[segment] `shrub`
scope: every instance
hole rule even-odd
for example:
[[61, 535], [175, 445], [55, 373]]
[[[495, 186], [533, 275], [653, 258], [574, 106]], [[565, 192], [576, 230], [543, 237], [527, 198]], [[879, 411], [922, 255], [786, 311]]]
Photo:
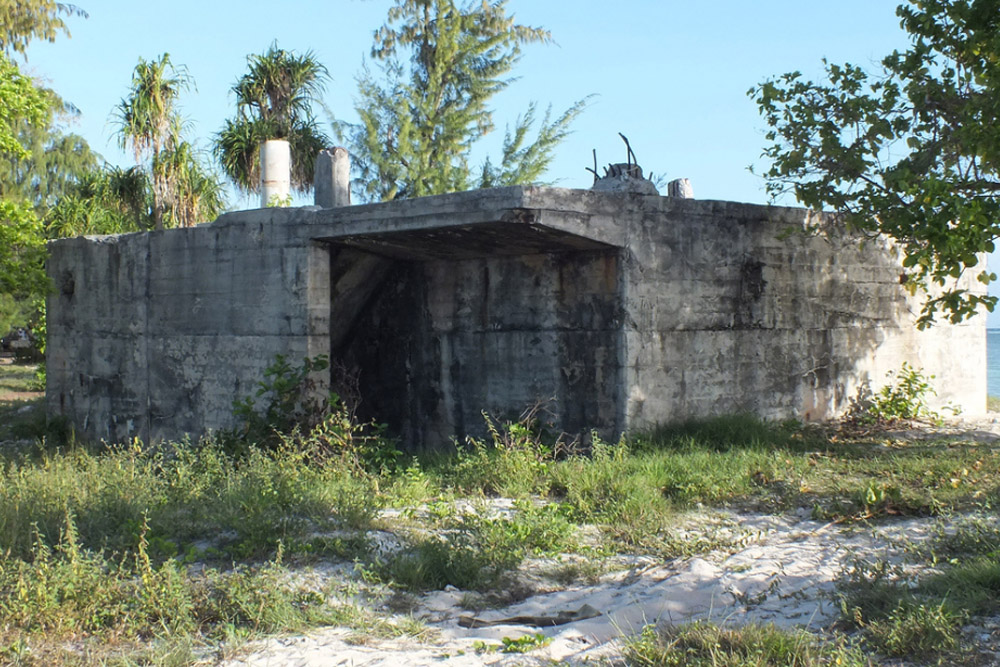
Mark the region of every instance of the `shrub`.
[[858, 409], [854, 416], [862, 423], [890, 423], [901, 420], [924, 419], [939, 421], [941, 416], [928, 408], [927, 398], [936, 394], [931, 385], [934, 376], [925, 376], [920, 369], [915, 369], [905, 361], [898, 372], [890, 371], [887, 375], [888, 383]]
[[478, 491], [494, 496], [523, 497], [533, 493], [545, 493], [548, 488], [550, 468], [554, 460], [554, 447], [547, 445], [542, 438], [542, 428], [535, 419], [533, 410], [516, 422], [506, 422], [498, 425], [483, 411], [483, 416], [487, 426], [488, 440], [468, 438], [465, 447], [460, 449], [450, 474], [451, 481], [460, 489], [467, 492]]

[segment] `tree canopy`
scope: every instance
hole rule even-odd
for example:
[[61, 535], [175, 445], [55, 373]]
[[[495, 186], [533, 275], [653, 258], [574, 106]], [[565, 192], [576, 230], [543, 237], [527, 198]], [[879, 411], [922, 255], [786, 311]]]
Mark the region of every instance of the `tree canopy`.
[[163, 229], [165, 225], [189, 226], [213, 217], [224, 208], [221, 185], [210, 170], [203, 166], [194, 148], [182, 138], [182, 124], [178, 108], [179, 94], [193, 84], [185, 68], [174, 66], [165, 52], [157, 59], [149, 61], [140, 58], [134, 71], [129, 93], [116, 108], [119, 144], [123, 148], [132, 147], [137, 165], [148, 165], [149, 191], [152, 199], [151, 214], [154, 229]]
[[0, 0], [0, 49], [8, 55], [15, 53], [24, 54], [28, 44], [34, 39], [41, 39], [52, 42], [61, 31], [69, 35], [68, 29], [60, 15], [78, 15], [86, 17], [87, 13], [74, 5], [47, 0]]
[[529, 144], [528, 135], [536, 118], [536, 107], [532, 103], [507, 134], [499, 167], [486, 162], [477, 183], [469, 159], [473, 144], [495, 128], [489, 100], [512, 83], [509, 73], [520, 59], [522, 45], [551, 41], [548, 30], [518, 24], [506, 8], [506, 0], [471, 0], [460, 5], [454, 0], [398, 0], [389, 11], [386, 23], [376, 32], [371, 54], [382, 74], [378, 78], [367, 67], [359, 77], [356, 109], [362, 122], [346, 131], [360, 176], [356, 182], [359, 196], [366, 200], [386, 200], [465, 190], [474, 185], [487, 186], [536, 182], [550, 162], [553, 148], [566, 136], [571, 121], [586, 107], [583, 100], [552, 121], [547, 111], [535, 140]]
[[983, 284], [997, 278], [979, 262], [981, 253], [993, 252], [1000, 227], [1000, 0], [910, 0], [897, 8], [901, 26], [910, 36], [910, 47], [884, 57], [880, 70], [871, 73], [856, 65], [824, 63], [826, 80], [815, 84], [796, 71], [764, 82], [749, 91], [769, 126], [765, 155], [772, 163], [764, 173], [772, 196], [791, 191], [800, 202], [816, 209], [831, 209], [857, 229], [893, 237], [904, 251], [908, 285], [928, 292], [919, 324], [928, 326], [939, 313], [954, 323], [997, 304], [997, 298], [958, 287], [953, 280], [972, 270]]
[[81, 136], [65, 130], [67, 126], [77, 115], [78, 111], [59, 97], [53, 90], [41, 88], [48, 105], [42, 121], [22, 119], [12, 125], [18, 141], [27, 151], [26, 155], [5, 154], [0, 159], [0, 198], [32, 205], [41, 216], [61, 198], [74, 189], [76, 184], [89, 173], [98, 168], [100, 158]]
[[38, 124], [45, 120], [48, 107], [48, 101], [45, 94], [39, 89], [35, 87], [31, 79], [22, 74], [16, 65], [4, 55], [0, 53], [0, 155], [11, 156], [15, 159], [23, 159], [29, 156], [29, 152], [19, 139], [18, 127], [21, 123]]
[[306, 192], [313, 186], [313, 172], [316, 156], [328, 143], [328, 139], [319, 129], [311, 108], [324, 89], [328, 76], [326, 68], [320, 64], [312, 52], [301, 54], [281, 49], [274, 43], [264, 54], [247, 56], [248, 70], [231, 88], [236, 97], [237, 115], [227, 121], [215, 140], [215, 154], [227, 176], [244, 192], [257, 192], [260, 186], [259, 161], [259, 144], [272, 139], [283, 139], [289, 141], [292, 161], [291, 184], [299, 191]]

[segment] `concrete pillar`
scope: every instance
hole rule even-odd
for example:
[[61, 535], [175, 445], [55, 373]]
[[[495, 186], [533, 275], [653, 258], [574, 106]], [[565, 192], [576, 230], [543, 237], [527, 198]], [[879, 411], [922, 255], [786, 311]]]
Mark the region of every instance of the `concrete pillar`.
[[324, 149], [318, 154], [315, 165], [314, 180], [314, 203], [322, 208], [336, 208], [350, 205], [350, 161], [348, 151], [341, 146], [329, 149]]
[[693, 189], [689, 179], [685, 178], [676, 179], [668, 183], [668, 196], [689, 199], [694, 199]]
[[290, 194], [290, 150], [289, 143], [285, 140], [270, 140], [262, 143], [260, 149], [261, 208], [265, 208], [277, 202], [285, 206]]

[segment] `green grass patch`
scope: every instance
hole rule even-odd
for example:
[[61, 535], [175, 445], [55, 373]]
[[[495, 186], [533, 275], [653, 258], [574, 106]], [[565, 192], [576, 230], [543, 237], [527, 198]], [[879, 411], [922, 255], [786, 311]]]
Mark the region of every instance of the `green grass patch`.
[[[43, 454], [37, 461], [23, 456], [7, 462], [0, 472], [0, 550], [26, 559], [38, 534], [50, 545], [57, 539], [67, 511], [73, 514], [82, 546], [119, 555], [135, 547], [143, 521], [150, 525], [149, 539], [156, 557], [167, 558], [206, 548], [219, 557], [258, 558], [271, 556], [279, 541], [288, 544], [302, 543], [315, 531], [365, 527], [370, 522], [379, 504], [373, 486], [364, 478], [348, 475], [337, 469], [310, 465], [305, 453], [287, 450], [269, 451], [254, 450], [242, 458], [232, 458], [209, 440], [199, 446], [184, 444], [153, 451], [134, 445], [92, 452], [82, 448]], [[208, 540], [206, 547], [194, 546]]]
[[633, 667], [817, 667], [831, 665], [858, 666], [871, 664], [859, 650], [825, 641], [805, 631], [784, 631], [773, 626], [750, 625], [735, 627], [723, 627], [707, 622], [665, 627], [659, 630], [652, 626], [647, 626], [640, 635], [628, 643], [625, 650], [626, 663]]
[[536, 505], [528, 501], [518, 501], [509, 515], [491, 516], [489, 507], [481, 505], [469, 511], [456, 511], [451, 503], [439, 505], [433, 532], [411, 540], [411, 546], [381, 566], [380, 573], [384, 580], [409, 590], [433, 590], [452, 585], [465, 590], [486, 591], [499, 587], [507, 576], [529, 555], [552, 554], [572, 548], [572, 534], [575, 528], [566, 518], [558, 505]]
[[[299, 587], [289, 563], [354, 560], [362, 585], [406, 594], [452, 586], [489, 595], [510, 588], [513, 573], [530, 557], [568, 554], [563, 579], [599, 577], [602, 557], [612, 554], [651, 554], [667, 560], [741, 545], [739, 526], [682, 527], [681, 513], [720, 506], [777, 513], [811, 507], [815, 518], [844, 522], [912, 515], [950, 516], [994, 503], [1000, 490], [1000, 457], [993, 447], [970, 442], [903, 442], [866, 436], [866, 440], [792, 422], [772, 423], [745, 416], [691, 422], [609, 442], [594, 436], [587, 451], [568, 450], [532, 424], [488, 424], [488, 438], [470, 441], [454, 454], [403, 459], [377, 432], [355, 426], [342, 411], [332, 411], [307, 430], [273, 434], [262, 448], [237, 434], [148, 448], [139, 445], [57, 447], [50, 441], [2, 455], [0, 465], [0, 629], [0, 662], [31, 653], [44, 664], [75, 660], [48, 656], [77, 632], [124, 651], [129, 660], [194, 660], [206, 644], [325, 623], [344, 624], [363, 632], [387, 622], [352, 604], [332, 603], [330, 591]], [[964, 656], [959, 628], [965, 618], [1000, 611], [1000, 529], [990, 514], [973, 514], [961, 521], [944, 522], [931, 540], [910, 549], [910, 556], [938, 564], [934, 575], [913, 581], [884, 563], [867, 563], [844, 575], [844, 623], [859, 630], [869, 649], [881, 655]], [[630, 649], [632, 664], [823, 664], [828, 659], [855, 660], [855, 651], [806, 635], [753, 627], [736, 630], [699, 625], [657, 633], [648, 630]], [[369, 530], [391, 531], [404, 548], [377, 553]], [[380, 508], [397, 508], [394, 518], [379, 518]], [[574, 565], [583, 558], [593, 558], [592, 569]], [[105, 651], [94, 662], [114, 662]]]

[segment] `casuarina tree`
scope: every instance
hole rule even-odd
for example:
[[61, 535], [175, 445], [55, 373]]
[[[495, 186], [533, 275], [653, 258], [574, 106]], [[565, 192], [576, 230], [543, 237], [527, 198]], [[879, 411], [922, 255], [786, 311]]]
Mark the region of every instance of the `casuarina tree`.
[[461, 4], [453, 0], [396, 0], [383, 26], [376, 32], [371, 55], [382, 76], [376, 76], [367, 67], [359, 77], [356, 109], [361, 121], [356, 125], [339, 124], [340, 132], [347, 136], [360, 177], [355, 181], [357, 193], [363, 200], [387, 200], [465, 190], [472, 187], [538, 182], [552, 158], [553, 149], [567, 134], [572, 120], [585, 108], [582, 100], [553, 120], [546, 111], [535, 139], [529, 142], [529, 135], [537, 114], [535, 104], [531, 104], [507, 134], [499, 165], [487, 162], [475, 171], [469, 161], [473, 144], [495, 128], [489, 100], [512, 83], [509, 74], [520, 59], [523, 45], [550, 42], [548, 30], [518, 24], [506, 8], [506, 0], [470, 0]]

